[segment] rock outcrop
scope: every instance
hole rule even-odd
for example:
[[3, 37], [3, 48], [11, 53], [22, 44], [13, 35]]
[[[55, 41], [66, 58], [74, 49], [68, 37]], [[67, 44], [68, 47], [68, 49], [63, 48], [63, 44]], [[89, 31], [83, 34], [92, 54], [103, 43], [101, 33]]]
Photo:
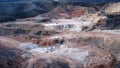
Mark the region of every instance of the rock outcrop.
[[[120, 18], [119, 10], [116, 6], [120, 7], [119, 6], [119, 1], [118, 3], [102, 3], [97, 4], [93, 3], [75, 2], [69, 2], [61, 0], [61, 1], [57, 0], [53, 1], [51, 0], [48, 2], [45, 0], [41, 2], [41, 0], [32, 0], [30, 1], [20, 1], [12, 2], [14, 1], [8, 2], [0, 2], [0, 7], [2, 6], [0, 13], [0, 21], [9, 21], [0, 24], [0, 68], [120, 68], [120, 30], [119, 26]], [[16, 19], [15, 21], [10, 21], [9, 22], [10, 18], [11, 20]], [[19, 18], [25, 18], [23, 19], [17, 19]], [[9, 7], [10, 8], [5, 8], [5, 7]], [[76, 1], [78, 0], [73, 0]], [[31, 17], [34, 16], [36, 17]]]
[[[3, 68], [9, 68], [7, 67], [16, 68], [24, 68], [22, 67], [29, 68], [44, 68], [42, 67], [50, 68], [48, 67], [55, 68], [71, 68], [75, 67], [82, 68], [80, 67], [87, 68], [113, 68], [114, 64], [115, 61], [113, 56], [109, 53], [106, 51], [95, 46], [87, 45], [83, 46], [77, 45], [77, 47], [72, 48], [67, 45], [67, 48], [62, 45], [59, 47], [55, 48], [55, 46], [51, 51], [50, 46], [47, 50], [47, 48], [38, 46], [34, 44], [27, 43], [23, 45], [23, 43], [12, 40], [8, 42], [7, 40], [11, 40], [10, 39], [2, 37], [1, 36], [0, 43], [1, 41], [0, 50], [0, 56], [1, 61], [0, 66]], [[23, 48], [26, 47], [28, 48]], [[30, 50], [29, 48], [30, 46]], [[34, 46], [36, 47], [33, 47]]]

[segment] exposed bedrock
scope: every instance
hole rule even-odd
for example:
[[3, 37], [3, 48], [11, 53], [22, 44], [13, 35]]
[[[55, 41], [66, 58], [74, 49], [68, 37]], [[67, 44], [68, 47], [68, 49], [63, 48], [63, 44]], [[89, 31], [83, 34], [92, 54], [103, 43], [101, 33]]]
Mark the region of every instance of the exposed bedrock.
[[[43, 0], [42, 2], [37, 0], [32, 0], [30, 1], [3, 2], [0, 2], [0, 10], [4, 10], [0, 12], [0, 21], [7, 21], [11, 20], [16, 19], [16, 21], [7, 22], [3, 23], [0, 24], [0, 68], [120, 68], [120, 29], [119, 31], [120, 27], [119, 21], [120, 23], [119, 5], [119, 1], [118, 3], [100, 4], [95, 4], [79, 2], [66, 2], [62, 3], [61, 0], [58, 6], [58, 3], [54, 3], [53, 1], [49, 2], [46, 1], [48, 0]], [[25, 18], [23, 19], [17, 19], [19, 18]], [[36, 17], [31, 17], [34, 16]]]
[[66, 45], [70, 45], [65, 47], [72, 47], [70, 48], [78, 47], [78, 45], [81, 46], [90, 45], [91, 43], [91, 45], [100, 47], [100, 48], [105, 50], [109, 52], [115, 57], [116, 57], [117, 61], [120, 61], [120, 57], [118, 56], [120, 56], [119, 51], [120, 51], [120, 47], [119, 44], [120, 46], [120, 41], [119, 36], [120, 38], [119, 34], [115, 34], [111, 32], [112, 33], [104, 32], [85, 32], [73, 33], [75, 32], [71, 33], [68, 32], [68, 34], [63, 34], [59, 35], [61, 34], [56, 35], [55, 34], [53, 38], [52, 36], [47, 38], [41, 39], [44, 40], [44, 41], [39, 42], [40, 44], [42, 42], [42, 44], [51, 43], [45, 40], [52, 40], [51, 41], [55, 39], [62, 40], [64, 40], [63, 44], [64, 43]]
[[[48, 0], [43, 1], [39, 0], [40, 1], [36, 0], [34, 1], [23, 1], [7, 2], [1, 2], [0, 5], [0, 22], [8, 21], [17, 19], [21, 18], [20, 19], [36, 16], [42, 14], [47, 13], [47, 17], [48, 16], [54, 18], [60, 18], [62, 16], [64, 19], [64, 17], [67, 18], [71, 18], [72, 16], [74, 17], [78, 16], [82, 15], [87, 12], [95, 12], [101, 9], [98, 8], [102, 6], [101, 5], [91, 4], [91, 3], [89, 4], [80, 2], [76, 3], [78, 2], [73, 3], [75, 2], [72, 3], [71, 1], [70, 5], [68, 2], [64, 4], [60, 3], [60, 5], [58, 2], [54, 1], [46, 1]], [[68, 16], [65, 16], [60, 14], [64, 13], [68, 14], [67, 13], [71, 16], [66, 15]], [[51, 10], [53, 11], [50, 12], [49, 11]], [[59, 13], [58, 11], [59, 9]], [[48, 14], [47, 12], [49, 12]], [[74, 15], [75, 13], [75, 16]]]
[[[54, 50], [49, 52], [43, 51], [44, 47], [37, 46], [37, 49], [43, 49], [41, 50], [36, 50], [35, 46], [34, 48], [33, 46], [32, 50], [26, 49], [22, 47], [20, 47], [23, 43], [3, 37], [0, 37], [0, 53], [1, 55], [0, 59], [4, 61], [1, 61], [0, 66], [3, 68], [34, 68], [65, 68], [112, 68], [114, 67], [114, 63], [116, 62], [114, 57], [108, 52], [102, 49], [97, 47], [98, 46], [86, 45], [81, 47], [78, 43], [77, 47], [71, 48], [67, 45], [68, 47], [67, 48], [62, 45], [61, 46], [63, 47], [56, 47], [58, 48]], [[30, 45], [25, 44], [27, 45], [22, 45], [25, 46], [30, 47], [28, 46]], [[7, 40], [11, 40], [12, 41], [7, 41]], [[30, 46], [31, 48], [31, 45]]]
[[80, 17], [80, 16], [85, 14], [88, 13], [94, 13], [99, 11], [100, 13], [102, 9], [103, 12], [110, 13], [118, 12], [119, 11], [119, 7], [112, 9], [110, 8], [117, 6], [119, 6], [119, 2], [117, 3], [115, 3], [117, 5], [114, 5], [114, 3], [109, 3], [111, 4], [110, 6], [107, 2], [107, 4], [96, 3], [96, 4], [91, 3], [77, 2], [69, 2], [69, 1], [64, 3], [62, 2], [63, 3], [59, 2], [61, 3], [54, 1], [46, 1], [48, 0], [43, 1], [39, 0], [41, 1], [36, 0], [34, 1], [24, 1], [8, 2], [1, 2], [0, 5], [0, 10], [3, 10], [1, 11], [0, 12], [0, 22], [9, 21], [23, 18], [27, 18], [36, 16], [42, 14], [41, 16], [53, 18], [69, 18]]

